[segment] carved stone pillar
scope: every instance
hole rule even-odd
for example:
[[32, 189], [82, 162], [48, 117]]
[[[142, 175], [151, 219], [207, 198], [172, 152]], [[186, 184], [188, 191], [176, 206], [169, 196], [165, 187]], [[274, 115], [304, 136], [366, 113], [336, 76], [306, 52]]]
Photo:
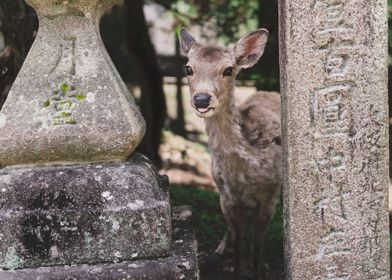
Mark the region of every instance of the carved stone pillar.
[[280, 4], [281, 79], [283, 100], [284, 168], [284, 190], [287, 279], [338, 280], [374, 280], [389, 279], [388, 180], [388, 118], [387, 85], [387, 2], [382, 0], [282, 0]]

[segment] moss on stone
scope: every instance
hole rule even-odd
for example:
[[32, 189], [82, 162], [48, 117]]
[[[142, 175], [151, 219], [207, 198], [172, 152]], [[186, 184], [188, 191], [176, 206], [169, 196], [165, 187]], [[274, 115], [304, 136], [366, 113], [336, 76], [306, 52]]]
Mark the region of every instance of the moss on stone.
[[80, 94], [76, 94], [75, 97], [79, 100], [81, 101], [85, 99], [85, 96], [84, 96]]
[[65, 118], [71, 115], [71, 113], [64, 112], [60, 112], [62, 113], [60, 114], [62, 118]]
[[70, 109], [72, 107], [73, 103], [72, 101], [62, 101], [57, 104], [61, 105], [65, 105], [69, 107]]
[[62, 91], [62, 93], [66, 94], [69, 90], [69, 86], [65, 83], [61, 83], [60, 86], [60, 87]]
[[72, 119], [71, 120], [67, 120], [66, 123], [67, 124], [69, 124], [73, 125], [77, 124], [76, 120]]
[[50, 101], [48, 98], [47, 100], [43, 102], [43, 107], [45, 107], [45, 108], [50, 106]]
[[70, 116], [71, 114], [72, 113], [62, 112], [59, 114], [52, 117], [55, 118], [66, 118]]

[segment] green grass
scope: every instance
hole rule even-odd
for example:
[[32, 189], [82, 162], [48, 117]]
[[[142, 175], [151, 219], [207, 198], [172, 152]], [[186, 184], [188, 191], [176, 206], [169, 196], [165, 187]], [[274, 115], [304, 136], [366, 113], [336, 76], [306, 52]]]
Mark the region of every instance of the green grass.
[[[219, 194], [212, 192], [198, 189], [182, 188], [178, 186], [171, 186], [170, 190], [171, 198], [171, 202], [173, 206], [186, 205], [191, 205], [193, 210], [194, 222], [197, 240], [198, 240], [199, 252], [208, 253], [212, 253], [215, 249], [226, 231], [226, 223], [220, 209], [219, 200]], [[266, 239], [264, 252], [265, 260], [273, 266], [279, 266], [283, 261], [283, 245], [282, 241], [283, 217], [280, 201], [276, 208], [275, 215], [269, 227]], [[248, 212], [245, 218], [246, 224], [244, 231], [244, 249], [249, 251], [251, 242], [251, 228], [252, 220]]]
[[171, 202], [173, 206], [186, 205], [191, 205], [193, 210], [194, 222], [199, 249], [199, 251], [206, 252], [212, 252], [224, 234], [226, 229], [226, 224], [223, 216], [220, 210], [219, 201], [219, 196], [217, 193], [196, 189], [184, 188], [173, 186], [170, 187]]
[[392, 265], [392, 236], [390, 233], [390, 240], [389, 244], [390, 248], [390, 262]]

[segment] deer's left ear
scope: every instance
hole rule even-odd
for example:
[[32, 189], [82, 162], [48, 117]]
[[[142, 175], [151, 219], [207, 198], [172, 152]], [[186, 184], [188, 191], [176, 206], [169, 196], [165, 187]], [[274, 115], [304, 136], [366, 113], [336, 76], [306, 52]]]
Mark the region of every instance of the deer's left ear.
[[259, 29], [246, 35], [240, 39], [234, 48], [234, 52], [237, 65], [242, 68], [248, 68], [256, 64], [264, 52], [265, 46], [267, 42], [269, 32], [265, 29]]

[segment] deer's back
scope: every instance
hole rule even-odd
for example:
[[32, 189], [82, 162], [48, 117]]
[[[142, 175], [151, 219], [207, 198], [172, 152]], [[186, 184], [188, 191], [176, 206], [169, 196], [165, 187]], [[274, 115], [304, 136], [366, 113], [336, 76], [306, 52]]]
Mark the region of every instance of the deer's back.
[[281, 108], [281, 101], [280, 94], [276, 92], [268, 91], [259, 91], [254, 94], [247, 99], [241, 104], [240, 109], [244, 109], [255, 105], [260, 108], [265, 108], [277, 114], [280, 114]]
[[[240, 124], [242, 136], [242, 145], [247, 146], [244, 150], [248, 153], [244, 156], [240, 153], [226, 156], [219, 159], [213, 166], [213, 173], [222, 194], [233, 203], [239, 203], [246, 206], [253, 207], [259, 203], [267, 203], [275, 198], [275, 194], [279, 191], [280, 181], [281, 140], [280, 105], [280, 95], [274, 92], [258, 92], [250, 97], [242, 104], [238, 107], [240, 118]], [[220, 177], [227, 184], [219, 184]]]
[[280, 95], [275, 92], [257, 92], [246, 100], [244, 103], [239, 106], [239, 110], [241, 117], [241, 129], [245, 139], [251, 146], [260, 149], [267, 147], [272, 144], [280, 145], [281, 139], [281, 123]]

